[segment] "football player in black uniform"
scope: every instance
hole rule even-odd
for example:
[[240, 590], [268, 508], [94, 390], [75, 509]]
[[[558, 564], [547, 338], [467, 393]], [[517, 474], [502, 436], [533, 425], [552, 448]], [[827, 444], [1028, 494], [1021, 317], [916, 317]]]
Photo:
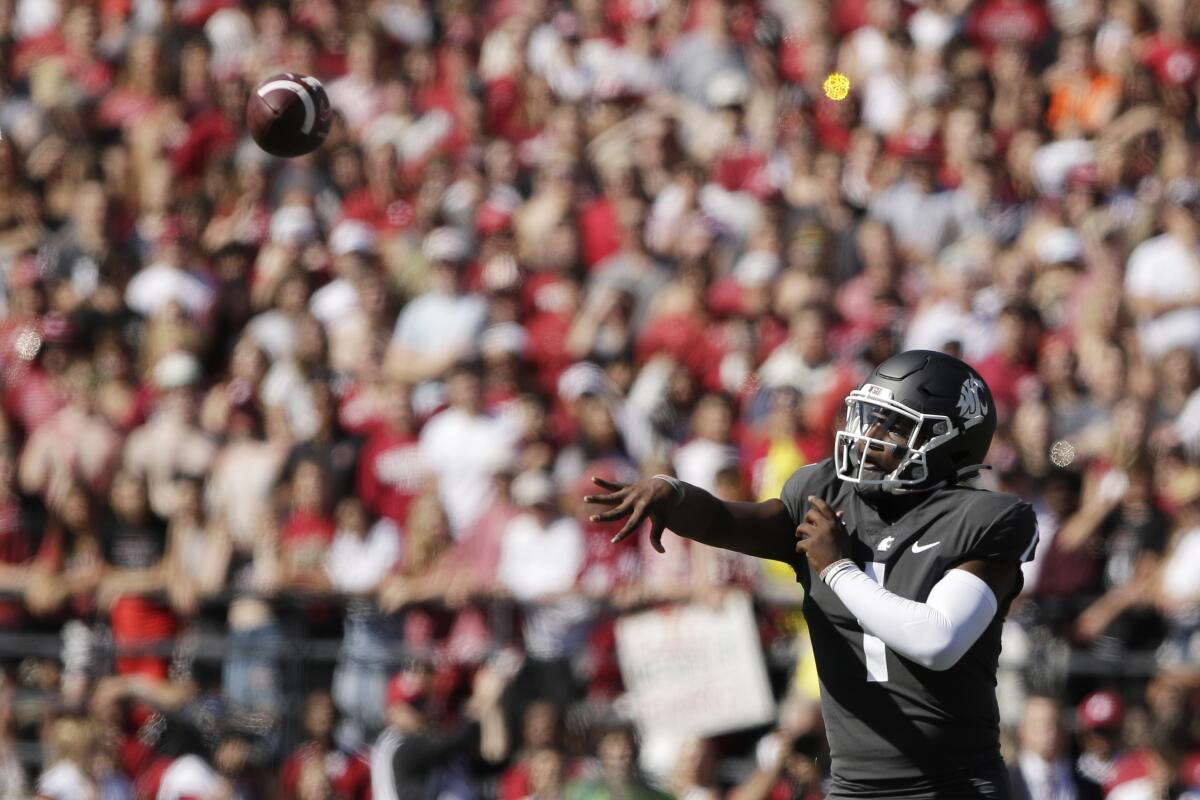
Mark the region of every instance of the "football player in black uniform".
[[847, 423], [836, 435], [834, 457], [798, 470], [785, 485], [780, 499], [759, 503], [722, 502], [703, 490], [663, 475], [626, 485], [595, 480], [607, 492], [584, 499], [612, 507], [592, 518], [596, 521], [628, 520], [613, 540], [623, 539], [650, 519], [652, 545], [661, 553], [664, 528], [702, 543], [792, 564], [806, 592], [804, 604], [821, 683], [821, 700], [832, 756], [832, 798], [1005, 799], [1010, 793], [999, 745], [999, 715], [994, 692], [1003, 618], [1021, 586], [1020, 564], [1032, 557], [1038, 538], [1032, 507], [1013, 496], [972, 487], [969, 480], [978, 476], [996, 427], [995, 403], [978, 373], [958, 359], [935, 351], [908, 351], [883, 362], [847, 400]]

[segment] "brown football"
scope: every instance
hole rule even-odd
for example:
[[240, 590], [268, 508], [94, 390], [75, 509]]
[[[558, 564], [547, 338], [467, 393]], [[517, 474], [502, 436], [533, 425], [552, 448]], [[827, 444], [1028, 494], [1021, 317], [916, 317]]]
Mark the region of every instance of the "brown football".
[[324, 88], [316, 78], [295, 73], [281, 73], [266, 79], [255, 88], [248, 99], [246, 111], [247, 123], [254, 141], [265, 151], [275, 156], [295, 157], [311, 153], [323, 143], [329, 133], [332, 114], [331, 106]]

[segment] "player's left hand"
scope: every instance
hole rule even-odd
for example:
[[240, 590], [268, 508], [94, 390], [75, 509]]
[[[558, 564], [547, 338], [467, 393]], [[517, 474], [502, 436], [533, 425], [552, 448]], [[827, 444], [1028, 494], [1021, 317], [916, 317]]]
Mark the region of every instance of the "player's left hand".
[[835, 512], [824, 500], [815, 496], [808, 496], [809, 507], [801, 524], [796, 527], [795, 534], [797, 539], [796, 552], [805, 555], [815, 572], [819, 573], [826, 567], [839, 560], [849, 557], [849, 535], [842, 518], [843, 512], [839, 511]]

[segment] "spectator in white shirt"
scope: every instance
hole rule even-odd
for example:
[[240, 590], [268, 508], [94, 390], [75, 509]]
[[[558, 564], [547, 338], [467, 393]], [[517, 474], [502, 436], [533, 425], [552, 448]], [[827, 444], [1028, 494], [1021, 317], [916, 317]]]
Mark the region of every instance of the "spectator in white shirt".
[[563, 516], [558, 506], [556, 488], [549, 475], [540, 471], [528, 471], [516, 476], [511, 485], [512, 500], [524, 511], [507, 523], [502, 542], [498, 581], [524, 609], [523, 636], [529, 661], [517, 684], [519, 692], [527, 699], [545, 698], [562, 707], [572, 701], [576, 683], [569, 658], [581, 649], [593, 615], [593, 604], [584, 594], [574, 591], [585, 561], [584, 532], [573, 518]]
[[732, 423], [732, 410], [727, 399], [721, 395], [709, 394], [700, 399], [692, 416], [692, 426], [693, 438], [674, 453], [674, 461], [676, 472], [680, 480], [712, 492], [716, 489], [716, 476], [724, 468], [738, 463], [738, 449], [731, 443]]
[[36, 800], [99, 800], [99, 790], [92, 776], [90, 767], [95, 751], [95, 732], [90, 723], [83, 719], [63, 718], [54, 723], [51, 734], [51, 743], [54, 761], [42, 774], [37, 783]]
[[520, 428], [484, 413], [482, 406], [482, 385], [479, 365], [474, 362], [463, 362], [455, 366], [447, 380], [450, 407], [435, 416], [427, 423], [420, 437], [420, 454], [436, 478], [438, 497], [448, 516], [454, 537], [459, 540], [468, 532], [491, 501], [493, 488], [492, 476], [511, 460]]
[[424, 257], [432, 264], [432, 289], [409, 303], [398, 317], [387, 359], [387, 368], [392, 375], [410, 384], [416, 384], [438, 378], [455, 362], [472, 353], [475, 340], [487, 321], [487, 302], [483, 297], [465, 292], [465, 268], [469, 262], [469, 243], [462, 233], [452, 228], [439, 228], [428, 234], [423, 246]]
[[1178, 346], [1200, 348], [1200, 261], [1196, 244], [1198, 232], [1195, 213], [1200, 209], [1200, 186], [1191, 181], [1174, 181], [1165, 189], [1166, 202], [1162, 210], [1163, 233], [1138, 245], [1129, 256], [1125, 276], [1125, 291], [1139, 324], [1139, 336], [1142, 346], [1149, 355], [1157, 357]]
[[389, 656], [394, 650], [396, 637], [392, 628], [376, 609], [374, 596], [383, 580], [391, 574], [399, 561], [401, 552], [400, 534], [394, 522], [385, 518], [372, 524], [361, 501], [351, 497], [341, 501], [336, 510], [337, 529], [325, 559], [325, 569], [333, 590], [354, 596], [348, 605], [342, 646], [333, 680], [334, 699], [344, 718], [338, 732], [340, 743], [352, 749], [360, 746], [383, 727], [385, 720], [379, 701], [390, 673]]
[[349, 127], [354, 130], [361, 130], [367, 127], [382, 110], [382, 97], [377, 76], [378, 70], [378, 42], [374, 33], [365, 29], [352, 34], [347, 49], [347, 74], [329, 83], [327, 92], [331, 105], [345, 116]]

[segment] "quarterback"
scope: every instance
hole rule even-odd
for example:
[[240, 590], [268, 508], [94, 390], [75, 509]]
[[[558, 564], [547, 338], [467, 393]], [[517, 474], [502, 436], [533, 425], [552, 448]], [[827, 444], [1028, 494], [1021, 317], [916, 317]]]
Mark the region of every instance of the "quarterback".
[[660, 552], [665, 528], [695, 541], [791, 564], [806, 592], [804, 604], [821, 684], [821, 701], [832, 755], [832, 798], [1007, 799], [1010, 793], [1000, 752], [998, 709], [994, 692], [1003, 618], [1021, 586], [1020, 564], [1032, 557], [1038, 539], [1033, 508], [1013, 496], [971, 486], [981, 469], [997, 424], [991, 392], [976, 372], [962, 361], [935, 351], [908, 351], [883, 362], [846, 400], [847, 424], [836, 436], [833, 458], [801, 468], [788, 480], [779, 499], [760, 503], [722, 502], [703, 490], [663, 475], [626, 485], [595, 480], [606, 491], [585, 500], [612, 507], [592, 517], [596, 522], [628, 518], [614, 539], [624, 539], [649, 519], [652, 545]]

